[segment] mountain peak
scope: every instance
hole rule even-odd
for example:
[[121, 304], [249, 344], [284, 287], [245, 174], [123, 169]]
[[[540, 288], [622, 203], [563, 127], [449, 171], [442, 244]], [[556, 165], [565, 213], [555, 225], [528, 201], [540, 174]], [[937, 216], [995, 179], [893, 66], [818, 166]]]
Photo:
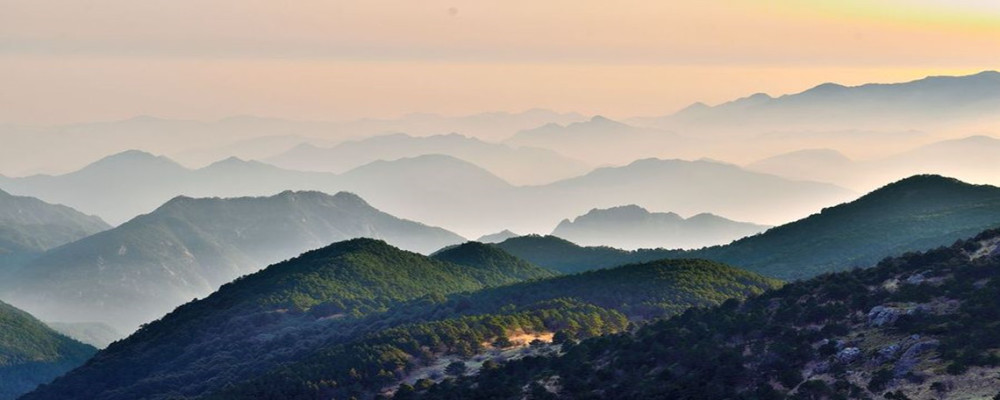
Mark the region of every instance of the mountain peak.
[[128, 171], [138, 165], [149, 165], [154, 164], [184, 169], [181, 165], [164, 156], [157, 156], [141, 150], [132, 149], [107, 156], [85, 167], [83, 170], [97, 168], [121, 168]]

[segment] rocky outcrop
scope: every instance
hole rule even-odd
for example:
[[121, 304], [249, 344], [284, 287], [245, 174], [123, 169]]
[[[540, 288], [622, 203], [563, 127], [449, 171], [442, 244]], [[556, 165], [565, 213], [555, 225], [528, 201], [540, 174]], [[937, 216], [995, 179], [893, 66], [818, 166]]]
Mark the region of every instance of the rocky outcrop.
[[915, 366], [919, 363], [919, 359], [921, 356], [929, 351], [937, 349], [940, 344], [938, 340], [932, 339], [920, 341], [911, 345], [895, 364], [894, 375], [897, 378], [903, 377], [912, 371]]

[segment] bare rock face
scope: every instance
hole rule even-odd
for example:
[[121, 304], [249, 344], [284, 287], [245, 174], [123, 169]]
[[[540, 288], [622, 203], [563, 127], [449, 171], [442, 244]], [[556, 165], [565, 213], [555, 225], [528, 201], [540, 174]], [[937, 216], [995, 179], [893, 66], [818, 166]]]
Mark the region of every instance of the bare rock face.
[[856, 347], [847, 347], [840, 351], [836, 355], [836, 359], [840, 362], [844, 364], [848, 364], [853, 362], [860, 358], [862, 354], [861, 350]]
[[906, 375], [917, 365], [920, 356], [929, 351], [936, 349], [940, 344], [939, 340], [931, 339], [930, 340], [920, 341], [910, 346], [897, 362], [894, 369], [894, 376], [898, 378]]
[[925, 305], [888, 306], [884, 305], [880, 305], [872, 308], [867, 315], [868, 325], [874, 327], [880, 327], [893, 324], [903, 315], [914, 315], [920, 313], [929, 311], [929, 307]]

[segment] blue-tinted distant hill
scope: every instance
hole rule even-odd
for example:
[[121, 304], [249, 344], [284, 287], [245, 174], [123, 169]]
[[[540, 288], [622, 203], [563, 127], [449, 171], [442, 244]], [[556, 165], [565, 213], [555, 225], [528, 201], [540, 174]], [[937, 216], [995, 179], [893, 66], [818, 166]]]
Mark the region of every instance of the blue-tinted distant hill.
[[450, 245], [461, 243], [466, 239], [446, 230], [395, 217], [372, 207], [356, 195], [344, 192], [333, 195], [316, 192], [286, 192], [268, 197], [236, 198], [175, 198], [149, 214], [140, 216], [120, 226], [49, 251], [26, 265], [21, 272], [11, 278], [11, 286], [3, 298], [45, 320], [63, 322], [105, 322], [121, 332], [126, 333], [192, 299], [206, 296], [223, 284], [268, 265], [330, 243], [360, 237], [380, 238], [408, 250], [428, 252]]

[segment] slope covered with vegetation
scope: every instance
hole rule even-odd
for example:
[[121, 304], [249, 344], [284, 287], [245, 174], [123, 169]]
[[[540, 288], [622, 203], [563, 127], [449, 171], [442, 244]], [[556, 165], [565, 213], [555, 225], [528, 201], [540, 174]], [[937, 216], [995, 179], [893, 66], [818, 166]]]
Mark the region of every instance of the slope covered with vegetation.
[[149, 214], [138, 217], [120, 226], [49, 251], [25, 267], [25, 271], [15, 276], [17, 287], [5, 296], [12, 303], [46, 320], [66, 322], [104, 322], [126, 333], [192, 299], [206, 296], [225, 283], [266, 266], [331, 243], [358, 237], [380, 238], [405, 249], [427, 252], [465, 240], [446, 230], [398, 218], [375, 209], [358, 196], [344, 192], [333, 195], [316, 192], [297, 192], [287, 191], [270, 197], [202, 198], [177, 197]]
[[718, 304], [732, 297], [743, 298], [778, 286], [779, 282], [712, 262], [681, 260], [632, 265], [577, 275], [540, 278], [554, 274], [508, 255], [493, 246], [472, 243], [445, 250], [434, 256], [447, 262], [399, 251], [377, 241], [353, 240], [314, 251], [233, 282], [206, 299], [192, 302], [97, 355], [90, 364], [25, 397], [29, 399], [56, 399], [73, 393], [109, 399], [192, 397], [273, 399], [370, 397], [384, 391], [407, 390], [414, 375], [446, 359], [476, 364], [472, 359], [519, 348], [516, 336], [539, 337], [536, 347], [554, 339], [583, 338], [623, 331], [633, 322], [677, 314], [687, 307]]
[[689, 307], [720, 304], [730, 298], [744, 298], [778, 286], [778, 282], [716, 263], [697, 260], [673, 260], [641, 264], [523, 283], [452, 296], [445, 301], [410, 304], [391, 311], [398, 314], [417, 315], [430, 322], [417, 322], [373, 334], [351, 343], [326, 348], [304, 360], [279, 369], [263, 377], [217, 394], [218, 399], [358, 398], [368, 398], [388, 387], [394, 387], [418, 371], [444, 358], [463, 360], [472, 364], [481, 363], [490, 354], [516, 345], [508, 337], [525, 333], [540, 337], [550, 334], [555, 341], [561, 338], [586, 338], [625, 330], [630, 323], [677, 314]]
[[429, 295], [438, 296], [516, 282], [524, 276], [545, 276], [552, 273], [536, 267], [534, 272], [521, 262], [507, 270], [500, 261], [482, 263], [491, 267], [448, 263], [397, 249], [381, 241], [369, 239], [354, 239], [309, 252], [225, 285], [209, 297], [183, 305], [163, 318], [145, 326], [128, 338], [112, 344], [87, 364], [26, 398], [59, 398], [76, 397], [114, 399], [165, 398], [172, 396], [198, 396], [304, 356], [321, 344], [341, 342], [355, 336], [407, 322], [408, 316], [383, 315], [394, 305]]
[[995, 378], [1000, 371], [1000, 312], [1000, 231], [988, 231], [970, 240], [923, 253], [911, 253], [881, 261], [875, 268], [828, 274], [791, 284], [745, 301], [730, 300], [717, 307], [692, 309], [674, 318], [644, 326], [636, 331], [565, 344], [558, 355], [522, 358], [472, 376], [419, 387], [395, 398], [450, 399], [553, 399], [604, 398], [627, 399], [666, 398], [705, 399], [902, 399], [991, 398], [999, 392]]
[[828, 208], [807, 218], [770, 229], [763, 233], [735, 241], [731, 244], [690, 251], [659, 249], [645, 249], [627, 251], [605, 247], [582, 247], [554, 237], [525, 236], [510, 239], [497, 245], [514, 255], [541, 266], [564, 272], [572, 272], [664, 258], [701, 258], [714, 260], [784, 280], [809, 278], [823, 273], [858, 267], [872, 266], [884, 257], [949, 244], [957, 240], [1000, 225], [1000, 188], [986, 185], [972, 185], [954, 179], [931, 175], [919, 175], [890, 184], [852, 202]]
[[12, 399], [33, 389], [40, 384], [46, 383], [81, 364], [96, 352], [95, 348], [70, 339], [54, 331], [44, 324], [25, 312], [0, 301], [0, 400]]

